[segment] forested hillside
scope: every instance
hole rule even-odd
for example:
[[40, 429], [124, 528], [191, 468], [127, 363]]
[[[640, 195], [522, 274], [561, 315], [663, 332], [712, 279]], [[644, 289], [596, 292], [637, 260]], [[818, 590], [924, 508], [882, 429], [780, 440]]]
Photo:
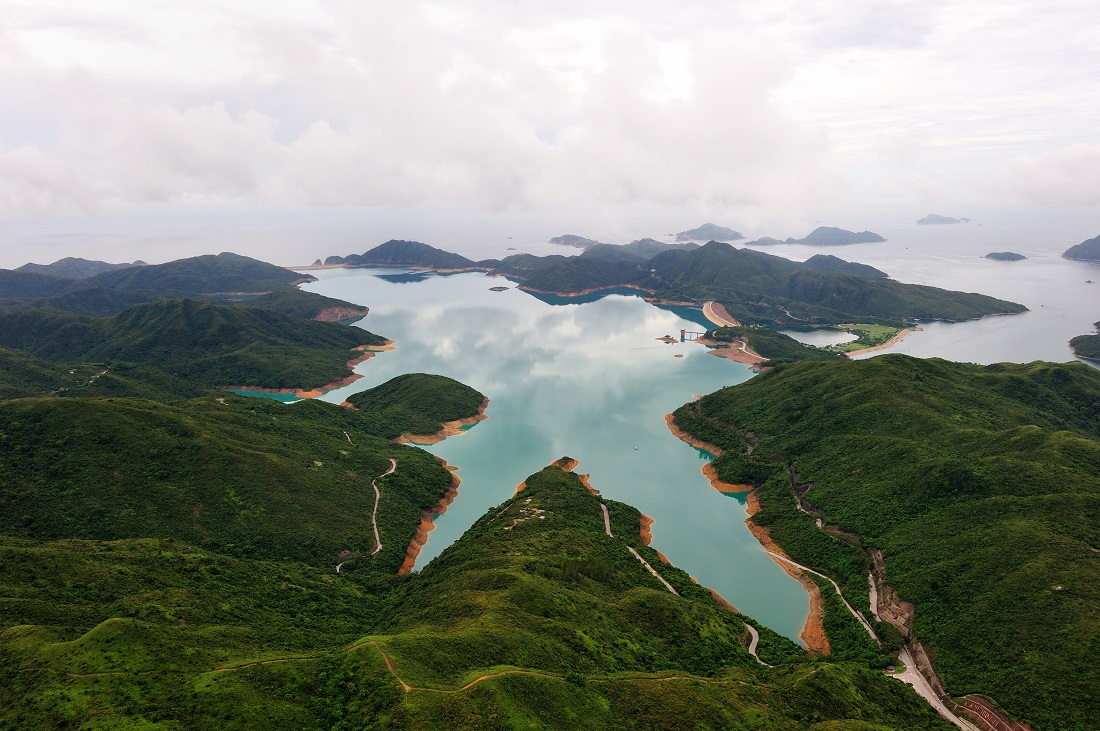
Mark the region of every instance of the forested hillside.
[[[926, 646], [950, 694], [983, 693], [1037, 729], [1088, 729], [1100, 715], [1100, 674], [1094, 661], [1100, 633], [1100, 373], [1082, 364], [971, 365], [887, 355], [861, 361], [809, 362], [782, 366], [741, 385], [723, 389], [675, 412], [676, 424], [693, 435], [728, 450], [715, 464], [723, 481], [757, 483], [761, 511], [752, 519], [797, 560], [833, 576], [865, 612], [872, 550], [882, 551], [886, 582], [916, 610], [901, 629]], [[818, 530], [815, 516], [836, 529]]]

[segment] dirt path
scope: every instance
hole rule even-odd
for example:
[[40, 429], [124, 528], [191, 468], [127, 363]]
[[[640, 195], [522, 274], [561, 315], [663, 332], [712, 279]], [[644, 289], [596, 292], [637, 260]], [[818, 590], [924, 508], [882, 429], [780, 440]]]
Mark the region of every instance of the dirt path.
[[914, 661], [907, 648], [903, 647], [899, 654], [899, 659], [906, 667], [904, 672], [893, 674], [893, 677], [909, 685], [936, 710], [939, 714], [964, 731], [980, 731], [977, 727], [958, 717], [945, 706], [924, 677], [917, 669]]
[[[372, 521], [375, 543], [370, 555], [373, 555], [382, 550], [382, 544], [380, 538], [380, 533], [377, 524], [377, 512], [380, 500], [380, 490], [377, 484], [376, 480], [393, 473], [396, 469], [397, 465], [397, 461], [391, 457], [389, 469], [380, 475], [372, 481], [372, 485], [375, 495], [375, 499], [372, 514]], [[345, 561], [341, 561], [336, 566], [336, 573], [341, 573], [341, 569]], [[349, 442], [352, 440], [348, 437]]]
[[642, 565], [647, 571], [661, 582], [668, 591], [677, 596], [679, 596], [678, 592], [654, 569], [652, 567], [634, 548], [628, 545], [627, 548], [630, 552]]
[[745, 626], [750, 635], [750, 642], [747, 648], [748, 652], [757, 660], [757, 662], [767, 667], [772, 667], [771, 665], [763, 661], [757, 654], [757, 648], [759, 641], [759, 633], [751, 624], [745, 623]]
[[804, 571], [827, 580], [832, 584], [838, 596], [852, 615], [863, 627], [872, 639], [881, 644], [881, 642], [868, 621], [864, 618], [862, 614], [855, 610], [844, 597], [839, 586], [834, 580], [827, 576], [815, 571], [788, 558], [772, 551], [766, 550], [765, 552], [774, 559], [791, 565]]
[[609, 514], [607, 508], [605, 504], [601, 502], [600, 505], [603, 517], [606, 535], [610, 537], [613, 537], [610, 525]]
[[[382, 549], [382, 545], [377, 524], [377, 511], [380, 499], [380, 491], [377, 485], [376, 480], [372, 480], [372, 486], [375, 492], [376, 497], [374, 507], [372, 513], [372, 521], [375, 539], [375, 546], [372, 552], [372, 555], [377, 553]], [[393, 473], [396, 469], [397, 463], [395, 459], [390, 459], [391, 464], [388, 470], [378, 477], [380, 478]]]

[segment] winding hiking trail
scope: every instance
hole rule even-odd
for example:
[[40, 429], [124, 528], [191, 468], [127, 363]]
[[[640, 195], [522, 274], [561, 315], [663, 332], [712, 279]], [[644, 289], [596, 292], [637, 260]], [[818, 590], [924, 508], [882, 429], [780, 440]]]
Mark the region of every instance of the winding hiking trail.
[[[396, 469], [397, 465], [397, 461], [391, 457], [389, 469], [380, 475], [372, 481], [372, 487], [375, 493], [375, 500], [372, 512], [372, 520], [375, 543], [371, 555], [378, 553], [382, 548], [379, 530], [377, 524], [377, 512], [380, 500], [380, 492], [376, 480], [393, 473]], [[341, 561], [336, 566], [336, 573], [340, 573], [343, 565], [346, 561]], [[348, 438], [350, 443], [350, 436]]]
[[372, 513], [372, 521], [375, 539], [375, 546], [372, 552], [372, 555], [377, 553], [382, 549], [382, 545], [377, 524], [377, 511], [380, 499], [380, 491], [375, 480], [393, 473], [396, 469], [397, 463], [395, 459], [390, 459], [391, 464], [389, 469], [377, 478], [371, 482], [376, 496], [374, 507]]
[[[891, 676], [909, 685], [943, 717], [964, 731], [980, 731], [975, 726], [957, 716], [947, 708], [921, 673], [916, 669], [916, 665], [907, 648], [902, 647], [899, 653], [899, 659], [906, 669], [902, 672], [891, 674]], [[768, 550], [764, 551], [775, 560], [784, 562], [811, 574], [825, 579], [831, 583], [842, 602], [873, 639], [881, 646], [881, 642], [867, 620], [848, 603], [836, 582], [827, 576], [811, 569], [775, 552]]]
[[[676, 590], [632, 547], [628, 545], [627, 549], [642, 565], [649, 573], [659, 580], [662, 585], [670, 592], [676, 596], [680, 596]], [[614, 537], [610, 526], [609, 514], [605, 503], [601, 502], [599, 503], [602, 513], [606, 535], [610, 537]]]
[[757, 654], [757, 648], [759, 641], [759, 634], [756, 628], [746, 622], [745, 626], [750, 636], [750, 642], [747, 648], [748, 652], [757, 660], [757, 662], [767, 667], [773, 667], [773, 666], [763, 661]]

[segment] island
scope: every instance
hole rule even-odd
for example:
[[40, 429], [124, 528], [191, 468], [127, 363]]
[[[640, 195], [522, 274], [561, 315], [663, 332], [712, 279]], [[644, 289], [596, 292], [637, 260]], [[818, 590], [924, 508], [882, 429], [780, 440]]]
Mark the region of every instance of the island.
[[1069, 259], [1085, 261], [1100, 261], [1100, 236], [1098, 236], [1080, 243], [1071, 247], [1063, 253], [1063, 257]]
[[983, 258], [1001, 261], [1018, 261], [1027, 259], [1027, 257], [1018, 253], [1012, 252], [992, 252], [985, 255]]
[[711, 223], [706, 223], [698, 227], [677, 233], [675, 237], [677, 241], [685, 242], [688, 241], [713, 241], [728, 242], [743, 239], [743, 235], [733, 229]]
[[933, 213], [931, 213], [915, 222], [919, 225], [940, 225], [964, 223], [968, 223], [970, 219], [965, 217], [961, 218], [957, 218], [945, 216]]
[[550, 238], [548, 243], [584, 249], [601, 243], [599, 241], [576, 235], [568, 234]]
[[801, 239], [788, 238], [785, 243], [793, 243], [811, 245], [841, 245], [884, 242], [885, 238], [878, 234], [870, 231], [854, 232], [834, 227], [821, 226], [817, 228]]

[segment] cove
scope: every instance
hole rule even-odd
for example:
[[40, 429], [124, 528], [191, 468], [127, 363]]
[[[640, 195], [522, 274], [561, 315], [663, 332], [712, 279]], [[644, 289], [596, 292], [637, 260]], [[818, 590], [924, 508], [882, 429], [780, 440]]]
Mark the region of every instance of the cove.
[[489, 397], [488, 418], [461, 434], [425, 448], [459, 469], [460, 493], [444, 515], [439, 516], [416, 565], [421, 568], [453, 542], [481, 515], [512, 495], [519, 482], [563, 455], [580, 460], [577, 472], [591, 474], [591, 484], [608, 498], [630, 503], [654, 520], [652, 547], [745, 613], [796, 641], [808, 613], [809, 599], [805, 589], [772, 561], [745, 526], [745, 496], [726, 496], [712, 488], [700, 471], [709, 456], [670, 434], [663, 416], [699, 394], [745, 381], [753, 375], [746, 366], [709, 355], [705, 347], [692, 343], [663, 343], [656, 338], [701, 328], [698, 311], [651, 306], [631, 291], [586, 298], [582, 305], [562, 298], [536, 297], [513, 288], [495, 293], [488, 288], [512, 283], [478, 273], [404, 276], [405, 270], [335, 269], [314, 271], [319, 280], [302, 288], [370, 307], [370, 313], [358, 325], [398, 342], [397, 348], [355, 366], [362, 379], [321, 397], [334, 403], [407, 372], [444, 374], [472, 386]]

